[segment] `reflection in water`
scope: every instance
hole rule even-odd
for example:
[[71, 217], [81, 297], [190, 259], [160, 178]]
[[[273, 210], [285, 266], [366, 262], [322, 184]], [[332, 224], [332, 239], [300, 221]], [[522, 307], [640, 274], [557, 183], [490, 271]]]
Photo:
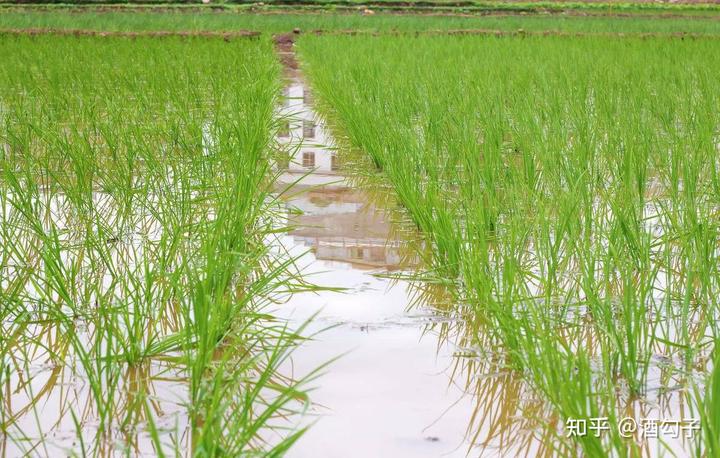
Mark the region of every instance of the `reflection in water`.
[[[287, 119], [286, 127], [280, 130], [279, 142], [288, 152], [288, 161], [282, 165], [281, 183], [293, 186], [285, 203], [289, 220], [294, 227], [283, 240], [284, 248], [297, 255], [309, 248], [312, 254], [301, 259], [305, 274], [315, 283], [347, 291], [296, 295], [277, 313], [299, 323], [315, 315], [312, 327], [321, 333], [294, 355], [293, 370], [299, 376], [346, 352], [339, 360], [333, 362], [312, 395], [312, 415], [321, 417], [288, 454], [296, 457], [402, 456], [532, 455], [546, 451], [541, 447], [542, 437], [538, 434], [543, 403], [533, 398], [519, 376], [506, 370], [496, 355], [474, 356], [474, 350], [461, 351], [452, 344], [459, 325], [449, 318], [453, 311], [440, 312], [422, 304], [446, 302], [444, 287], [390, 280], [374, 275], [392, 271], [413, 273], [417, 245], [400, 237], [391, 211], [376, 202], [387, 200], [367, 193], [364, 181], [352, 175], [354, 164], [346, 174], [327, 128], [310, 107], [302, 80], [295, 77], [286, 90], [287, 102], [280, 114]], [[440, 336], [424, 335], [430, 330], [439, 331]], [[524, 418], [531, 408], [538, 416]]]
[[[155, 359], [161, 351], [152, 345], [164, 336], [177, 332], [181, 320], [176, 311], [160, 309], [155, 315], [141, 305], [160, 303], [156, 289], [139, 292], [131, 299], [122, 287], [122, 281], [129, 282], [145, 276], [142, 262], [161, 250], [157, 241], [160, 224], [150, 212], [136, 211], [124, 219], [110, 194], [92, 191], [88, 208], [97, 209], [96, 220], [116, 229], [115, 239], [108, 239], [98, 250], [112, 270], [92, 263], [93, 252], [64, 248], [82, 246], [87, 236], [84, 220], [66, 194], [48, 190], [38, 194], [34, 208], [39, 220], [58, 233], [57, 243], [65, 249], [58, 251], [57, 266], [62, 266], [64, 275], [77, 274], [66, 298], [60, 298], [46, 282], [49, 274], [35, 276], [37, 272], [49, 272], [51, 262], [34, 252], [44, 245], [13, 219], [17, 212], [9, 203], [16, 195], [7, 191], [2, 197], [3, 246], [22, 247], [17, 251], [3, 254], [0, 276], [0, 301], [3, 307], [0, 344], [0, 456], [63, 456], [73, 453], [108, 455], [125, 452], [135, 455], [153, 452], [151, 435], [144, 427], [150, 415], [164, 439], [178, 443], [186, 439], [187, 382], [182, 370], [167, 356]], [[144, 356], [126, 365], [134, 344], [143, 347]], [[132, 334], [143, 328], [142, 339]], [[116, 308], [107, 307], [109, 302], [123, 305]], [[116, 310], [135, 311], [124, 316]], [[7, 241], [13, 236], [14, 245]]]
[[361, 202], [362, 196], [352, 190], [342, 189], [337, 190], [326, 189], [322, 190], [311, 190], [292, 202], [293, 207], [302, 213], [291, 220], [298, 227], [292, 233], [296, 241], [312, 248], [317, 258], [326, 261], [342, 261], [352, 263], [355, 268], [396, 268], [401, 262], [397, 242], [388, 240], [389, 230], [388, 223], [370, 208], [366, 208]]
[[419, 306], [407, 311], [413, 299], [413, 291], [405, 281], [392, 281], [376, 274], [410, 270], [413, 263], [404, 252], [407, 244], [396, 237], [388, 212], [377, 205], [369, 195], [354, 187], [352, 178], [344, 175], [341, 163], [326, 127], [309, 106], [310, 99], [300, 79], [294, 78], [286, 91], [288, 98], [281, 114], [289, 119], [278, 140], [289, 152], [280, 181], [293, 187], [284, 200], [292, 229], [280, 242], [292, 255], [310, 251], [301, 261], [303, 272], [310, 281], [325, 286], [344, 289], [295, 295], [276, 313], [300, 324], [313, 315], [312, 330], [323, 331], [294, 354], [292, 372], [299, 377], [339, 355], [318, 382], [318, 388], [311, 393], [312, 405], [307, 422], [318, 421], [289, 452], [290, 457], [447, 456], [465, 456], [467, 452], [466, 429], [472, 401], [450, 377], [454, 348], [448, 343], [439, 346], [435, 338], [422, 338], [427, 324], [437, 320], [436, 312]]
[[399, 242], [391, 238], [391, 227], [385, 216], [370, 203], [367, 196], [352, 187], [344, 175], [340, 174], [340, 162], [325, 126], [307, 103], [311, 99], [298, 79], [286, 89], [287, 102], [283, 109], [282, 115], [287, 118], [286, 128], [281, 128], [279, 140], [288, 151], [289, 157], [279, 182], [286, 185], [295, 183], [295, 188], [305, 190], [288, 201], [288, 208], [293, 215], [290, 220], [297, 228], [291, 232], [296, 242], [310, 247], [317, 258], [326, 261], [339, 261], [351, 263], [355, 268], [396, 268], [400, 266]]

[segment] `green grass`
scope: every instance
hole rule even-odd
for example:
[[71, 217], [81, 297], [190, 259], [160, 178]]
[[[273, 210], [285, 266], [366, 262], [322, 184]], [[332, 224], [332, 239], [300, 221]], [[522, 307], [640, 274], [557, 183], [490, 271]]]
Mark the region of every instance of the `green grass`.
[[[432, 275], [454, 286], [457, 310], [467, 323], [463, 344], [500, 352], [504, 367], [520, 376], [551, 409], [544, 435], [556, 436], [543, 445], [558, 453], [594, 456], [611, 451], [620, 456], [639, 455], [644, 442], [624, 440], [617, 429], [618, 420], [638, 401], [655, 401], [660, 392], [682, 386], [709, 370], [705, 362], [720, 329], [717, 320], [720, 292], [718, 253], [720, 84], [715, 76], [720, 70], [720, 48], [715, 40], [679, 41], [659, 39], [530, 37], [522, 38], [445, 37], [303, 37], [299, 43], [301, 59], [326, 115], [348, 147], [363, 151], [371, 158], [376, 172], [391, 184], [413, 225], [423, 233], [431, 249], [425, 258]], [[569, 418], [584, 418], [607, 415], [613, 428], [602, 438], [567, 439], [558, 424]], [[661, 391], [649, 390], [649, 379], [662, 384]]]
[[[292, 412], [306, 401], [299, 380], [285, 379], [279, 371], [300, 337], [263, 311], [279, 295], [308, 287], [296, 275], [292, 260], [270, 255], [266, 239], [281, 230], [271, 218], [278, 204], [272, 190], [271, 149], [274, 128], [273, 112], [280, 89], [279, 67], [269, 40], [163, 39], [4, 37], [0, 39], [0, 235], [0, 321], [0, 383], [3, 393], [0, 433], [11, 454], [28, 453], [52, 456], [69, 446], [73, 454], [92, 455], [138, 451], [171, 455], [187, 450], [194, 456], [280, 455], [303, 431], [292, 429]], [[55, 432], [73, 431], [78, 438], [54, 443]], [[168, 409], [179, 413], [167, 418]]]
[[423, 16], [380, 14], [371, 15], [322, 13], [306, 14], [282, 14], [216, 13], [198, 12], [194, 13], [110, 12], [103, 13], [88, 11], [75, 12], [59, 11], [0, 10], [0, 29], [20, 28], [86, 29], [108, 31], [218, 31], [251, 30], [271, 33], [288, 32], [297, 27], [305, 31], [319, 29], [328, 30], [349, 29], [367, 31], [399, 31], [406, 32], [431, 30], [476, 29], [579, 32], [586, 33], [673, 33], [684, 32], [702, 34], [720, 34], [720, 22], [712, 18], [695, 19], [691, 18], [605, 17], [557, 16], [476, 16], [472, 17], [452, 16]]

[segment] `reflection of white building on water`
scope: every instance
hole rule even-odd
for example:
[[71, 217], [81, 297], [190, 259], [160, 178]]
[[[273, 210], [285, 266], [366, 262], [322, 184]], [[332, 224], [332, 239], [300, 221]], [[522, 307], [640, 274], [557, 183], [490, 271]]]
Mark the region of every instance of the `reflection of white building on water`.
[[310, 94], [299, 80], [295, 80], [285, 89], [286, 101], [279, 114], [283, 123], [278, 133], [278, 141], [289, 153], [289, 161], [279, 165], [284, 171], [280, 178], [280, 185], [298, 182], [295, 186], [302, 192], [292, 192], [293, 196], [287, 200], [287, 206], [296, 210], [290, 218], [292, 224], [297, 227], [289, 233], [295, 241], [310, 247], [318, 259], [340, 261], [367, 268], [400, 268], [399, 242], [390, 238], [390, 225], [383, 211], [377, 209], [369, 203], [366, 195], [350, 186], [341, 171], [333, 140], [322, 121], [311, 108], [312, 101]]
[[302, 176], [311, 173], [303, 181], [304, 185], [327, 184], [342, 181], [343, 177], [337, 174], [339, 166], [331, 135], [327, 131], [324, 124], [311, 108], [311, 94], [300, 81], [295, 80], [285, 88], [285, 104], [280, 111], [282, 123], [278, 133], [278, 140], [280, 144], [286, 147], [290, 155], [289, 162], [283, 165], [287, 171], [283, 181], [293, 182]]

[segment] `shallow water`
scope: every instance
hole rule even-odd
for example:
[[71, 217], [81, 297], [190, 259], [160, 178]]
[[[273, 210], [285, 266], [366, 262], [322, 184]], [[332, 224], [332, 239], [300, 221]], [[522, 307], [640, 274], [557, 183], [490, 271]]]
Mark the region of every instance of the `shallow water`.
[[[319, 285], [345, 290], [296, 294], [275, 313], [298, 325], [315, 316], [307, 333], [320, 333], [294, 353], [292, 372], [299, 377], [337, 357], [314, 384], [315, 388], [310, 394], [312, 403], [305, 420], [315, 424], [288, 453], [290, 457], [376, 457], [466, 456], [469, 445], [465, 438], [472, 405], [463, 388], [453, 382], [451, 375], [454, 347], [447, 343], [439, 345], [436, 336], [426, 333], [426, 326], [439, 318], [428, 307], [409, 307], [414, 299], [409, 283], [377, 276], [386, 273], [412, 269], [401, 252], [404, 241], [393, 238], [389, 212], [374, 205], [368, 195], [355, 188], [337, 164], [331, 138], [321, 121], [306, 102], [302, 80], [294, 79], [288, 89], [289, 100], [284, 112], [294, 114], [288, 137], [279, 139], [293, 149], [293, 158], [281, 179], [287, 183], [299, 182], [293, 189], [294, 196], [285, 200], [291, 223], [297, 227], [279, 242], [294, 255], [309, 251], [299, 262], [308, 280]], [[313, 139], [303, 138], [303, 123], [315, 125]]]

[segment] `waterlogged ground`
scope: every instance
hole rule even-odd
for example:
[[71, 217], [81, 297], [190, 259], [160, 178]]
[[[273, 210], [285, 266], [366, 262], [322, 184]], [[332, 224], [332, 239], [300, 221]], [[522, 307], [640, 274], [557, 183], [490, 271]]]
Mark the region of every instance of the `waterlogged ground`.
[[[505, 444], [527, 438], [548, 453], [563, 455], [690, 455], [710, 446], [697, 429], [702, 414], [717, 418], [708, 376], [714, 372], [711, 354], [717, 334], [717, 224], [711, 219], [716, 209], [717, 120], [713, 108], [718, 94], [705, 57], [718, 50], [712, 42], [553, 39], [505, 40], [444, 37], [374, 38], [302, 36], [299, 43], [304, 66], [329, 118], [345, 143], [363, 151], [396, 193], [408, 215], [431, 244], [434, 270], [458, 294], [453, 308], [466, 318], [467, 357], [462, 363], [476, 378], [479, 409], [472, 421], [478, 445], [506, 430]], [[569, 438], [566, 421], [600, 418], [602, 432]], [[653, 425], [682, 422], [685, 429], [695, 427], [693, 440], [679, 439], [674, 432], [653, 431]], [[676, 66], [663, 72], [647, 71], [656, 63], [666, 68], [666, 55], [677, 55]], [[577, 69], [566, 66], [572, 47], [578, 47]], [[495, 372], [506, 389], [481, 378]], [[629, 70], [648, 73], [641, 79], [625, 77]], [[619, 429], [627, 416], [632, 423], [628, 431]], [[711, 101], [704, 112], [695, 99]]]
[[[12, 424], [0, 447], [0, 456], [67, 456], [86, 453], [83, 440], [91, 442], [100, 427], [100, 422], [89, 380], [76, 364], [54, 365], [45, 361], [46, 354], [38, 353], [37, 361], [24, 367], [25, 372], [22, 377], [13, 376], [6, 383], [7, 391], [3, 402]], [[123, 382], [116, 387], [118, 402], [115, 413], [120, 418], [146, 415], [137, 408], [138, 393], [143, 392], [152, 398], [151, 405], [155, 424], [165, 444], [176, 444], [178, 448], [185, 448], [189, 439], [189, 424], [187, 413], [188, 386], [186, 377], [172, 364], [153, 362], [140, 369], [127, 370], [123, 375]], [[119, 456], [128, 453], [134, 456], [155, 456], [146, 423], [141, 419], [137, 424], [124, 428], [112, 428], [99, 446], [98, 453], [105, 456]]]
[[[272, 242], [281, 258], [298, 257], [298, 267], [307, 281], [327, 287], [326, 291], [295, 294], [274, 312], [297, 328], [312, 320], [302, 334], [313, 335], [281, 370], [282, 375], [299, 379], [330, 363], [315, 382], [304, 423], [312, 426], [288, 456], [466, 456], [469, 444], [466, 432], [473, 401], [452, 377], [456, 350], [450, 343], [441, 343], [428, 327], [447, 322], [430, 308], [415, 304], [415, 292], [406, 281], [387, 278], [383, 274], [412, 273], [415, 261], [407, 241], [396, 237], [388, 210], [380, 207], [346, 177], [326, 129], [310, 108], [312, 101], [299, 79], [288, 87], [286, 113], [293, 117], [279, 141], [294, 154], [288, 163], [279, 165], [282, 172], [276, 186], [283, 191], [283, 211], [274, 216], [278, 225], [293, 224], [294, 230]], [[8, 427], [0, 448], [1, 456], [82, 454], [99, 429], [108, 430], [95, 452], [106, 455], [154, 456], [153, 439], [147, 423], [148, 414], [167, 448], [187, 448], [191, 439], [188, 413], [189, 384], [185, 370], [170, 354], [130, 368], [100, 381], [101, 389], [113, 400], [112, 426], [103, 426], [90, 379], [78, 357], [70, 356], [74, 346], [112, 345], [80, 316], [72, 323], [36, 323], [28, 333], [36, 337], [11, 364], [19, 364], [3, 382], [3, 421]], [[136, 228], [123, 240], [113, 257], [129, 269], [140, 269], [145, 251], [162, 236], [162, 229], [152, 214], [136, 215]], [[47, 217], [60, 227], [70, 227], [72, 219], [61, 195], [55, 194], [47, 203]], [[158, 323], [146, 323], [158, 332], [171, 333], [184, 318], [169, 313]], [[97, 191], [93, 196], [94, 207], [113, 215], [115, 208], [107, 195]], [[203, 129], [203, 154], [215, 144], [209, 128]], [[3, 274], [3, 288], [9, 288], [15, 274], [9, 266]], [[106, 289], [112, 288], [111, 274], [96, 280]], [[73, 326], [73, 338], [67, 337], [67, 326]], [[150, 412], [143, 410], [147, 398]], [[66, 265], [78, 260], [67, 258]]]
[[[310, 428], [287, 455], [292, 457], [459, 456], [533, 455], [545, 449], [542, 418], [553, 414], [524, 384], [522, 378], [496, 364], [503, 350], [494, 353], [480, 349], [461, 349], [437, 335], [459, 330], [458, 323], [418, 300], [417, 284], [391, 278], [397, 275], [412, 275], [418, 266], [412, 243], [393, 223], [393, 212], [383, 204], [385, 198], [360, 190], [352, 167], [346, 167], [321, 119], [312, 110], [312, 96], [298, 76], [286, 88], [286, 103], [281, 114], [288, 119], [277, 140], [292, 157], [280, 166], [277, 186], [283, 200], [276, 224], [294, 226], [289, 233], [271, 241], [280, 257], [298, 257], [298, 266], [307, 281], [329, 288], [324, 291], [295, 294], [273, 313], [296, 328], [311, 322], [302, 333], [312, 336], [281, 369], [282, 375], [301, 379], [327, 363], [321, 375], [310, 383], [310, 401], [302, 421]], [[50, 456], [82, 449], [79, 437], [92, 438], [101, 421], [92, 399], [92, 389], [80, 363], [52, 361], [71, 345], [60, 323], [38, 324], [32, 333], [39, 344], [20, 359], [27, 365], [3, 382], [5, 421], [13, 424], [0, 449], [4, 457], [30, 453]], [[187, 411], [188, 385], [185, 374], [173, 362], [158, 359], [123, 373], [113, 391], [117, 392], [116, 416], [140, 419], [133, 427], [111, 429], [101, 450], [107, 454], [153, 455], [152, 440], [134, 397], [141, 391], [151, 398], [152, 415], [164, 443], [181, 447], [190, 440]], [[653, 359], [648, 379], [647, 400], [629, 403], [624, 414], [640, 423], [644, 420], [676, 420], [696, 418], [684, 403], [682, 390], [667, 390], [668, 371], [662, 369], [677, 364], [658, 353]], [[657, 434], [668, 446], [652, 439], [645, 442], [647, 456], [667, 456], [669, 449], [688, 449], [688, 440], [661, 424]], [[92, 328], [77, 319], [77, 338], [89, 345], [97, 339]], [[148, 216], [141, 225], [148, 235], [158, 234], [152, 219]], [[62, 216], [62, 198], [56, 197], [49, 213]], [[131, 256], [142, 257], [142, 244], [129, 243]], [[96, 194], [97, 208], [109, 205], [101, 192]], [[168, 316], [163, 326], [169, 329], [181, 318]], [[7, 288], [10, 276], [5, 274], [3, 287]], [[214, 142], [206, 133], [203, 144]]]

